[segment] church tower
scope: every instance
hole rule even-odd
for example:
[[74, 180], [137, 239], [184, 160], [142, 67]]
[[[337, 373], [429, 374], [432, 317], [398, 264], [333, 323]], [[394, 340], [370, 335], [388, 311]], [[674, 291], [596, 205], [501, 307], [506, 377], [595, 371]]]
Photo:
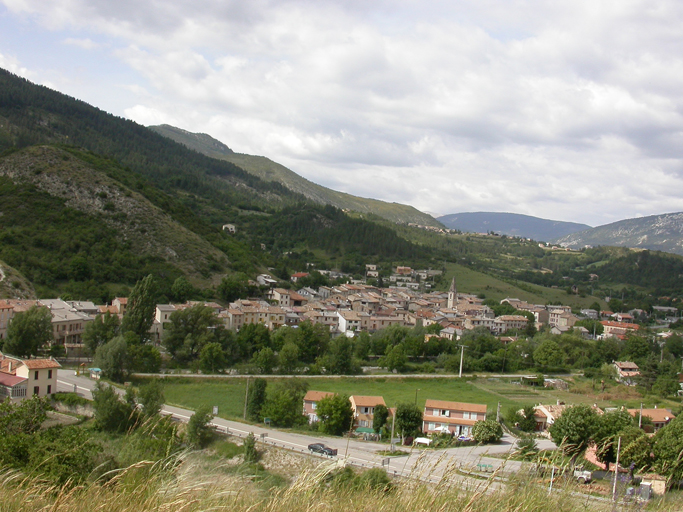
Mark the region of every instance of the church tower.
[[447, 308], [449, 309], [453, 309], [456, 307], [457, 303], [457, 294], [455, 278], [454, 276], [452, 280], [451, 286], [448, 293], [448, 299]]

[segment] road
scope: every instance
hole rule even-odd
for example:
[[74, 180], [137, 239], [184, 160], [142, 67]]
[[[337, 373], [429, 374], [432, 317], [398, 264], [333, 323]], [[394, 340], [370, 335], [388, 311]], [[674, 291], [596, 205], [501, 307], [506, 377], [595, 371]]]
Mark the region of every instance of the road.
[[[387, 445], [379, 443], [354, 439], [321, 436], [280, 431], [276, 429], [247, 424], [216, 417], [212, 420], [212, 425], [219, 431], [242, 437], [252, 432], [260, 442], [303, 453], [308, 453], [307, 446], [312, 443], [321, 442], [338, 450], [338, 458], [356, 466], [365, 468], [382, 467], [395, 476], [414, 477], [422, 480], [436, 482], [446, 478], [450, 483], [473, 489], [489, 484], [492, 490], [502, 485], [498, 482], [469, 477], [462, 473], [476, 470], [477, 463], [489, 465], [497, 472], [514, 472], [520, 469], [521, 463], [488, 456], [508, 453], [514, 447], [514, 438], [506, 434], [499, 444], [493, 445], [452, 448], [441, 450], [421, 449], [401, 447], [410, 454], [406, 456], [387, 457], [377, 453], [387, 449]], [[76, 376], [72, 370], [58, 370], [58, 391], [67, 391], [74, 392], [86, 398], [91, 399], [96, 382], [86, 377]], [[190, 410], [173, 406], [164, 405], [161, 412], [183, 422], [187, 422], [194, 412]], [[538, 444], [540, 449], [551, 449], [556, 447], [550, 440], [539, 440]], [[123, 390], [116, 388], [120, 394], [124, 394]]]

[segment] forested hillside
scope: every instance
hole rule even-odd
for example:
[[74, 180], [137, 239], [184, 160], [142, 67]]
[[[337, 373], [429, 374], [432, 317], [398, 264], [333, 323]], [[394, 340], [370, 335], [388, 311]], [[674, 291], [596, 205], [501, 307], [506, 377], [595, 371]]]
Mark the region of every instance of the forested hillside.
[[149, 127], [154, 131], [199, 152], [211, 157], [231, 162], [265, 181], [280, 183], [292, 191], [301, 194], [313, 202], [362, 213], [374, 214], [393, 222], [406, 223], [416, 223], [421, 225], [440, 226], [439, 222], [430, 215], [419, 211], [412, 206], [359, 197], [327, 188], [305, 179], [286, 167], [265, 157], [236, 153], [224, 144], [206, 134], [193, 133], [167, 125]]

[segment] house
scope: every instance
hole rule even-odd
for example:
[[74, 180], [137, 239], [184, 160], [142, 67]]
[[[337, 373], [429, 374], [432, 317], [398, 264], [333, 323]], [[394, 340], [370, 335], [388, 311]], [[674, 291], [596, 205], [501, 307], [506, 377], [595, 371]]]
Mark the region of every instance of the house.
[[0, 353], [0, 394], [13, 400], [19, 400], [28, 396], [48, 396], [57, 391], [57, 369], [62, 366], [53, 359], [44, 359], [40, 358], [32, 359], [24, 359], [8, 356]]
[[[568, 406], [558, 401], [557, 405], [544, 405], [540, 404], [535, 407], [534, 415], [536, 422], [536, 426], [535, 430], [538, 432], [547, 432], [548, 428], [557, 420]], [[595, 405], [591, 406], [597, 414], [602, 415], [603, 411]]]
[[632, 362], [625, 361], [623, 362], [614, 362], [615, 369], [617, 370], [617, 376], [616, 380], [623, 383], [627, 385], [634, 385], [635, 381], [634, 379], [640, 375], [639, 368], [636, 364]]
[[646, 417], [650, 418], [653, 424], [655, 432], [667, 425], [675, 416], [670, 409], [660, 408], [655, 407], [650, 409], [628, 409], [629, 414], [636, 419], [640, 418], [642, 412], [642, 417]]
[[622, 339], [625, 339], [628, 333], [637, 331], [641, 328], [639, 325], [631, 323], [611, 321], [600, 321], [604, 329], [603, 336], [610, 337], [608, 336], [615, 337]]
[[293, 274], [290, 279], [291, 281], [295, 283], [300, 279], [309, 276], [309, 273], [305, 272], [299, 272], [294, 274]]
[[423, 414], [423, 431], [428, 434], [435, 433], [448, 432], [456, 436], [471, 436], [472, 428], [477, 421], [486, 420], [487, 405], [436, 400], [428, 399], [425, 404], [425, 408]]
[[305, 394], [303, 401], [303, 414], [308, 417], [309, 423], [313, 423], [319, 420], [316, 412], [317, 404], [321, 399], [334, 396], [335, 394], [330, 392], [316, 391], [310, 390]]
[[349, 398], [354, 412], [354, 425], [356, 429], [373, 429], [374, 409], [379, 405], [387, 406], [382, 396], [364, 396], [354, 395]]

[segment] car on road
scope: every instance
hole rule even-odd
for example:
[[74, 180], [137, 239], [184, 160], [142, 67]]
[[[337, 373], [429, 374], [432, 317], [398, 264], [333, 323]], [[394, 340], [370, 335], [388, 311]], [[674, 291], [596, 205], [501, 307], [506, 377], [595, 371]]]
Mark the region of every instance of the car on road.
[[311, 453], [318, 453], [322, 455], [331, 456], [337, 456], [337, 449], [330, 448], [321, 443], [308, 444], [308, 448]]

